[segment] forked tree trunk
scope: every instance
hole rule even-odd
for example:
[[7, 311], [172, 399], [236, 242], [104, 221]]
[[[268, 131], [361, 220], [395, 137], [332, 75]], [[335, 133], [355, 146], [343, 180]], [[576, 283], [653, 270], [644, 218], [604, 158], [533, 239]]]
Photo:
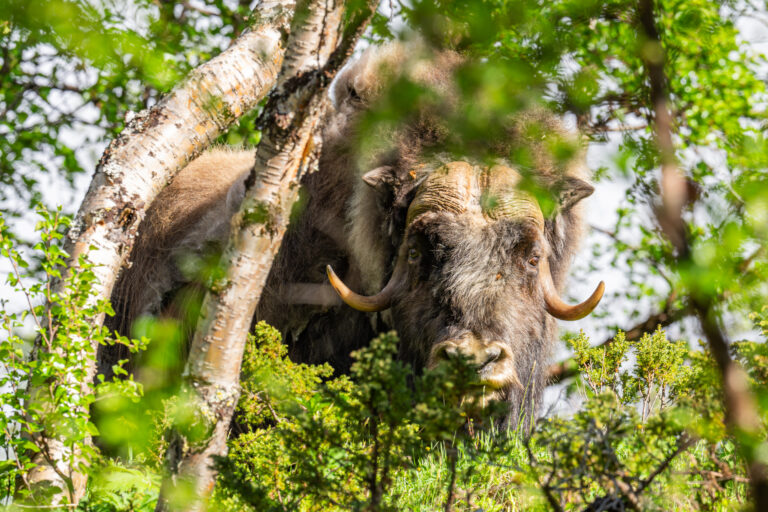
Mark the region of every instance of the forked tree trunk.
[[[256, 14], [260, 24], [239, 37], [229, 49], [196, 69], [178, 86], [155, 106], [135, 116], [105, 150], [66, 241], [66, 249], [70, 256], [70, 271], [74, 271], [79, 256], [86, 253], [99, 280], [93, 289], [92, 303], [109, 299], [118, 274], [132, 248], [139, 224], [147, 208], [159, 192], [188, 161], [203, 150], [234, 121], [255, 107], [275, 83], [284, 52], [284, 38], [296, 0], [262, 1]], [[77, 503], [85, 491], [86, 476], [76, 471], [71, 477], [66, 462], [68, 455], [56, 432], [42, 432], [35, 440], [46, 447], [46, 457], [40, 451], [33, 459], [37, 466], [29, 473], [28, 480], [34, 490], [54, 486], [63, 490], [53, 497], [53, 504]], [[88, 360], [88, 377], [82, 384], [82, 393], [90, 393], [88, 383], [92, 382], [96, 369], [95, 360]], [[103, 316], [91, 320], [99, 326], [104, 320]]]
[[376, 2], [370, 1], [351, 15], [338, 47], [337, 42], [343, 10], [341, 0], [299, 0], [277, 88], [272, 93], [261, 118], [265, 124], [241, 209], [233, 221], [229, 241], [223, 255], [226, 277], [206, 294], [183, 377], [187, 407], [194, 409], [196, 421], [205, 423], [204, 439], [191, 439], [178, 429], [172, 433], [168, 456], [170, 473], [164, 482], [156, 511], [202, 511], [216, 479], [212, 456], [225, 454], [227, 435], [234, 410], [239, 397], [239, 377], [244, 349], [252, 318], [273, 260], [279, 248], [288, 223], [291, 207], [297, 196], [299, 176], [316, 168], [320, 142], [318, 126], [325, 110], [327, 85], [348, 57], [375, 10]]

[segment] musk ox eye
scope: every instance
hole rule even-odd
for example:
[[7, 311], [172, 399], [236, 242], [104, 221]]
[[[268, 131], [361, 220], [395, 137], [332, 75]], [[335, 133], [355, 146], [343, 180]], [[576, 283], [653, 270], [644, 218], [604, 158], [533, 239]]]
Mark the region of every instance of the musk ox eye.
[[540, 258], [539, 256], [533, 256], [528, 260], [528, 264], [532, 267], [536, 267], [538, 265]]
[[421, 254], [418, 249], [414, 248], [410, 248], [408, 252], [408, 257], [409, 261], [413, 262], [419, 259], [419, 258]]

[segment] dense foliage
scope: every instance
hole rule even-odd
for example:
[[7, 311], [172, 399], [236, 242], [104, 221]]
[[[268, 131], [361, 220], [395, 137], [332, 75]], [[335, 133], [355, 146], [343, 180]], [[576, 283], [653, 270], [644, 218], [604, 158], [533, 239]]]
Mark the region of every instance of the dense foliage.
[[[763, 19], [765, 7], [749, 1], [659, 0], [652, 2], [620, 0], [418, 0], [384, 3], [367, 37], [373, 43], [417, 33], [432, 46], [454, 48], [472, 57], [455, 72], [464, 107], [449, 122], [453, 129], [443, 150], [483, 158], [503, 156], [523, 170], [533, 166], [527, 148], [511, 148], [504, 156], [480, 153], [485, 141], [503, 134], [510, 114], [540, 104], [557, 112], [578, 128], [605, 166], [594, 170], [599, 185], [624, 196], [587, 244], [594, 259], [574, 272], [591, 276], [610, 270], [619, 277], [603, 302], [609, 306], [584, 329], [608, 339], [591, 339], [582, 332], [565, 335], [572, 357], [554, 376], [570, 378], [558, 401], [570, 403], [564, 412], [548, 414], [525, 433], [514, 422], [503, 424], [486, 408], [468, 361], [416, 375], [396, 360], [397, 334], [383, 335], [357, 354], [350, 376], [290, 362], [275, 330], [258, 325], [244, 361], [241, 397], [226, 459], [222, 457], [212, 510], [729, 510], [750, 508], [749, 461], [768, 462], [765, 428], [768, 417], [768, 332], [766, 228], [768, 224], [765, 58], [740, 37], [739, 21]], [[221, 51], [250, 24], [254, 2], [215, 0], [179, 2], [140, 0], [5, 0], [0, 6], [0, 246], [8, 287], [21, 302], [2, 301], [0, 351], [1, 498], [29, 499], [24, 482], [32, 467], [30, 455], [48, 449], [35, 433], [51, 430], [71, 450], [71, 464], [89, 475], [88, 493], [79, 510], [153, 510], [169, 441], [164, 434], [173, 424], [200, 439], [207, 435], [205, 420], [194, 416], [168, 374], [181, 368], [183, 333], [168, 319], [142, 319], [133, 340], [113, 335], [91, 320], [112, 312], [107, 303], [87, 307], [92, 265], [83, 259], [76, 274], [62, 274], [66, 259], [60, 243], [68, 221], [61, 209], [40, 207], [36, 235], [16, 220], [44, 201], [51, 207], [62, 201], [45, 184], [68, 183], [94, 163], [93, 151], [121, 131], [130, 113], [150, 106], [195, 66]], [[649, 66], [662, 63], [678, 164], [688, 186], [683, 216], [690, 253], [682, 256], [659, 222], [661, 181], [656, 112]], [[746, 370], [760, 424], [756, 432], [734, 430], [724, 408], [722, 376], [693, 318], [709, 318], [733, 338], [729, 355]], [[366, 120], [371, 133], [402, 121], [435, 96], [415, 83], [397, 82]], [[117, 382], [97, 378], [85, 396], [77, 384], [94, 379], [82, 370], [92, 342], [125, 344], [133, 353], [148, 348], [133, 369], [116, 368]], [[251, 144], [258, 140], [251, 113], [220, 142]], [[650, 4], [658, 40], [649, 37], [639, 9]], [[559, 158], [569, 158], [574, 147], [557, 143], [548, 148]], [[50, 284], [65, 275], [68, 294], [55, 297]], [[96, 446], [82, 442], [94, 434]]]
[[[350, 376], [333, 376], [330, 367], [291, 363], [278, 333], [266, 324], [258, 324], [250, 341], [243, 367], [241, 399], [227, 457], [219, 461], [220, 475], [213, 506], [223, 510], [388, 510], [480, 507], [484, 510], [574, 509], [616, 506], [647, 509], [728, 510], [747, 501], [746, 470], [725, 427], [717, 368], [705, 351], [681, 341], [669, 341], [661, 329], [630, 342], [620, 331], [611, 343], [593, 348], [583, 333], [568, 340], [580, 372], [571, 392], [580, 402], [572, 415], [544, 417], [528, 432], [494, 419], [493, 408], [483, 408], [483, 389], [474, 382], [471, 363], [459, 360], [417, 377], [396, 358], [398, 340], [394, 333], [382, 336], [357, 353]], [[148, 340], [114, 339], [87, 320], [95, 312], [82, 308], [92, 275], [86, 270], [70, 278], [73, 291], [67, 304], [46, 296], [45, 304], [29, 310], [49, 350], [32, 362], [22, 350], [29, 345], [13, 331], [20, 318], [3, 310], [3, 325], [8, 337], [2, 344], [4, 367], [2, 403], [5, 452], [19, 454], [4, 463], [4, 496], [14, 495], [14, 483], [30, 469], [23, 454], [43, 449], [34, 435], [42, 425], [54, 429], [73, 450], [85, 450], [92, 477], [82, 510], [153, 510], [167, 442], [163, 434], [172, 423], [204, 436], [204, 421], [189, 414], [182, 396], [147, 394], [133, 379], [96, 383], [93, 396], [82, 396], [69, 388], [85, 377], [79, 370], [88, 346], [71, 346], [67, 328], [87, 339], [97, 335], [102, 343], [124, 343], [138, 351]], [[751, 316], [763, 334], [759, 340], [734, 343], [733, 353], [746, 367], [756, 391], [765, 392], [767, 367], [764, 310]], [[67, 218], [41, 210], [39, 250], [50, 280], [60, 275], [63, 254], [58, 245]], [[17, 265], [11, 283], [20, 288], [27, 264], [4, 235], [2, 254]], [[27, 410], [24, 405], [31, 393], [45, 393], [44, 410]], [[81, 443], [83, 432], [97, 433], [102, 453]], [[49, 288], [46, 280], [26, 290], [31, 302]], [[94, 399], [102, 403], [95, 428], [87, 412]], [[174, 328], [154, 320], [143, 329], [154, 334]], [[50, 332], [47, 325], [62, 325]]]
[[[25, 477], [35, 466], [30, 460], [30, 455], [50, 448], [39, 436], [42, 429], [57, 433], [57, 440], [66, 447], [70, 471], [98, 459], [98, 452], [83, 440], [97, 431], [89, 415], [94, 400], [109, 394], [118, 394], [137, 400], [141, 393], [141, 387], [130, 375], [127, 379], [107, 382], [102, 377], [89, 385], [90, 394], [81, 393], [80, 383], [95, 381], [85, 368], [86, 359], [95, 357], [92, 347], [94, 341], [103, 344], [122, 343], [132, 352], [138, 351], [147, 340], [133, 340], [112, 336], [105, 327], [93, 323], [91, 319], [105, 313], [112, 313], [109, 303], [88, 304], [90, 283], [95, 279], [91, 262], [81, 261], [81, 271], [62, 277], [66, 255], [58, 245], [70, 220], [58, 211], [54, 213], [39, 210], [41, 219], [36, 227], [41, 239], [34, 247], [41, 255], [44, 277], [27, 287], [23, 280], [30, 278], [28, 262], [15, 249], [2, 216], [0, 216], [0, 254], [12, 264], [13, 272], [8, 277], [9, 285], [22, 292], [30, 307], [20, 313], [7, 312], [5, 300], [0, 311], [4, 338], [0, 344], [0, 357], [2, 368], [0, 375], [0, 405], [5, 459], [2, 463], [3, 487], [0, 496], [14, 496], [17, 480], [21, 482], [17, 496], [24, 497], [29, 490]], [[33, 320], [37, 339], [33, 349], [36, 353], [34, 357], [29, 356], [30, 343], [18, 331], [27, 316]], [[65, 294], [52, 293], [52, 280], [66, 279]], [[114, 369], [116, 375], [129, 376], [120, 362]]]
[[[40, 200], [55, 204], [57, 199], [44, 193], [53, 173], [57, 178], [53, 183], [73, 183], [75, 175], [91, 169], [95, 162], [93, 151], [121, 131], [132, 113], [151, 105], [196, 66], [222, 51], [230, 41], [246, 28], [251, 11], [247, 3], [215, 1], [206, 6], [187, 3], [121, 0], [109, 0], [101, 2], [58, 0], [31, 3], [24, 0], [7, 0], [0, 5], [0, 149], [0, 199], [6, 212], [20, 214]], [[233, 129], [227, 137], [230, 142], [255, 141], [249, 121], [241, 129]]]

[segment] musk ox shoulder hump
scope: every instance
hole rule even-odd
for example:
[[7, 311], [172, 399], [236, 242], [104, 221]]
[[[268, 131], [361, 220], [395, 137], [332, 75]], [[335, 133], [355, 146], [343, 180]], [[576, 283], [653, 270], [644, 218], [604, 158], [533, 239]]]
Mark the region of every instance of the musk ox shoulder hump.
[[183, 251], [198, 252], [210, 242], [224, 243], [228, 235], [230, 220], [239, 207], [244, 195], [244, 182], [254, 162], [254, 150], [215, 148], [204, 153], [184, 167], [157, 197], [148, 210], [139, 230], [139, 235], [130, 258], [130, 266], [120, 277], [112, 296], [116, 316], [108, 322], [111, 327], [127, 334], [133, 321], [141, 314], [159, 314], [165, 294], [187, 281], [177, 267], [176, 257]]
[[148, 211], [142, 227], [143, 235], [156, 242], [185, 245], [189, 238], [201, 240], [221, 239], [222, 235], [219, 231], [224, 228], [223, 236], [226, 237], [229, 218], [236, 212], [244, 195], [244, 181], [254, 162], [254, 150], [215, 148], [204, 153], [179, 172], [172, 181], [158, 196], [152, 206]]

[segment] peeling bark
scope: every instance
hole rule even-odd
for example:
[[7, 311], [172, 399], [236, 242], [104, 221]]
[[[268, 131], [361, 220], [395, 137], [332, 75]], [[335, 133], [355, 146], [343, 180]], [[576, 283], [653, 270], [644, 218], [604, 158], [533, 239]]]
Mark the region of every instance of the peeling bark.
[[[285, 35], [295, 0], [278, 0], [259, 3], [259, 25], [239, 37], [231, 47], [215, 58], [195, 69], [184, 81], [152, 108], [136, 115], [117, 138], [112, 141], [103, 154], [65, 243], [70, 257], [70, 271], [76, 271], [77, 258], [86, 252], [98, 278], [91, 301], [109, 300], [118, 273], [131, 251], [138, 227], [146, 209], [160, 191], [187, 162], [202, 151], [233, 122], [256, 106], [274, 84], [282, 61]], [[64, 490], [54, 498], [54, 504], [77, 503], [85, 491], [85, 475], [79, 474], [69, 475], [63, 446], [55, 432], [45, 432], [40, 436], [48, 454], [38, 453], [33, 460], [38, 466], [29, 473], [29, 482], [36, 490], [54, 486]], [[89, 376], [83, 384], [83, 392], [88, 393], [87, 383], [92, 382], [96, 369], [95, 361], [89, 361]], [[91, 320], [100, 325], [104, 316]]]
[[369, 2], [351, 17], [337, 46], [343, 11], [341, 0], [303, 0], [297, 3], [297, 9], [277, 87], [272, 93], [259, 122], [263, 125], [262, 138], [257, 148], [254, 166], [246, 183], [247, 191], [240, 210], [233, 220], [229, 241], [223, 255], [226, 277], [209, 291], [205, 298], [183, 377], [186, 396], [199, 415], [210, 419], [208, 433], [201, 442], [193, 443], [178, 429], [171, 435], [173, 448], [167, 456], [171, 474], [164, 482], [156, 511], [204, 510], [206, 500], [214, 485], [215, 475], [211, 457], [225, 455], [227, 434], [239, 393], [239, 375], [248, 331], [266, 279], [287, 227], [291, 207], [298, 195], [300, 176], [316, 168], [320, 149], [319, 124], [326, 106], [328, 85], [347, 59], [375, 10], [376, 2]]

